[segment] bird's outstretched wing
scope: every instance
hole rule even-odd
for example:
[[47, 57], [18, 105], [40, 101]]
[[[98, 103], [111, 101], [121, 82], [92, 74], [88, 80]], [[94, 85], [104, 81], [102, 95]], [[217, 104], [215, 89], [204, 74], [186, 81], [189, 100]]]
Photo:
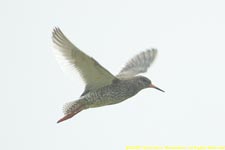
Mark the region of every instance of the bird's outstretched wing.
[[117, 78], [113, 75], [103, 67], [95, 60], [80, 50], [67, 39], [67, 38], [62, 32], [59, 28], [54, 28], [54, 29], [52, 33], [52, 38], [53, 42], [56, 47], [56, 48], [67, 62], [72, 65], [72, 67], [76, 68], [80, 74], [82, 78], [86, 84], [85, 92], [81, 95], [83, 95], [89, 91], [98, 89], [107, 85], [111, 84], [114, 79], [116, 79]]
[[157, 54], [157, 50], [155, 49], [151, 49], [140, 53], [141, 54], [138, 54], [131, 59], [119, 73], [117, 76], [119, 78], [129, 78], [134, 76], [140, 73], [143, 73], [147, 71], [147, 70], [155, 59], [155, 58]]

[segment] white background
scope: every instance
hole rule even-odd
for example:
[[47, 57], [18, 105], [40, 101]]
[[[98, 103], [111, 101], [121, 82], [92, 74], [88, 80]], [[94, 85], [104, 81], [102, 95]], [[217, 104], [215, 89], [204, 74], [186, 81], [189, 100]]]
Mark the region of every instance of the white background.
[[[1, 70], [0, 91], [0, 150], [7, 150], [63, 150], [77, 149], [86, 150], [116, 150], [123, 150], [128, 145], [224, 145], [225, 133], [225, 95], [224, 91], [225, 81], [225, 5], [224, 1], [194, 0], [185, 1], [177, 0], [140, 0], [136, 1], [126, 0], [115, 0], [111, 1], [103, 0], [65, 0], [61, 1], [51, 0], [41, 0], [37, 1], [25, 0], [10, 0], [2, 1], [0, 3], [0, 64]], [[114, 74], [118, 73], [121, 67], [134, 55], [148, 48], [155, 47], [159, 51], [157, 59], [154, 64], [145, 75], [151, 79], [154, 84], [166, 91], [165, 93], [152, 89], [143, 90], [137, 95], [122, 103], [115, 105], [83, 111], [73, 118], [60, 124], [56, 124], [57, 120], [63, 116], [62, 107], [65, 102], [77, 99], [83, 90], [84, 85], [78, 74], [74, 74], [75, 80], [72, 80], [62, 72], [54, 57], [52, 50], [51, 32], [54, 26], [60, 27], [67, 37], [80, 48], [95, 59]]]

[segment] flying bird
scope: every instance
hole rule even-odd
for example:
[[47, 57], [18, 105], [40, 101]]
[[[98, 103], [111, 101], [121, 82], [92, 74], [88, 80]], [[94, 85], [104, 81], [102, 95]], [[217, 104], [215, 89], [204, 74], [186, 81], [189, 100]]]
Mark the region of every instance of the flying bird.
[[122, 69], [116, 76], [111, 73], [101, 65], [94, 59], [86, 54], [75, 46], [63, 33], [60, 29], [57, 27], [53, 29], [52, 38], [54, 45], [63, 58], [77, 70], [86, 84], [83, 92], [77, 100], [69, 102], [64, 105], [63, 110], [65, 116], [56, 122], [59, 123], [68, 119], [85, 109], [98, 107], [115, 104], [119, 103], [135, 95], [143, 89], [150, 88], [154, 88], [160, 91], [165, 92], [159, 88], [152, 84], [151, 80], [143, 76], [138, 76], [138, 74], [146, 72], [155, 59], [157, 53], [157, 49], [151, 49], [144, 51], [137, 55], [132, 58]]

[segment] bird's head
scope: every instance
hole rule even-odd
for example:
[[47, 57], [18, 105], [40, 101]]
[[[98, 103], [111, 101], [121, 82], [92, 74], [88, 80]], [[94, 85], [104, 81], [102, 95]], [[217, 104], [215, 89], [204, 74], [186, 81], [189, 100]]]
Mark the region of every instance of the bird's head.
[[166, 92], [152, 84], [151, 80], [146, 77], [142, 76], [137, 76], [136, 80], [138, 81], [139, 86], [143, 87], [142, 88], [142, 89], [147, 88], [154, 88], [162, 92]]

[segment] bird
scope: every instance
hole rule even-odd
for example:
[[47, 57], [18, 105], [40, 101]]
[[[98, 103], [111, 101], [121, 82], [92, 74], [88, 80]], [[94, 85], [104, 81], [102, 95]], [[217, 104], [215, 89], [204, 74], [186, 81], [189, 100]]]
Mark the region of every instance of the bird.
[[136, 55], [126, 63], [126, 64], [118, 74], [114, 75], [106, 69], [93, 58], [86, 54], [74, 45], [64, 34], [59, 27], [55, 27], [52, 32], [52, 40], [54, 44], [55, 49], [62, 57], [66, 62], [70, 64], [72, 68], [76, 70], [79, 73], [85, 84], [85, 88], [83, 92], [79, 98], [75, 100], [66, 103], [63, 107], [64, 116], [56, 122], [59, 123], [71, 118], [81, 111], [91, 108], [101, 107], [103, 106], [116, 104], [122, 102], [127, 99], [134, 96], [140, 91], [147, 88], [154, 88], [162, 92], [165, 91], [152, 84], [151, 80], [146, 77], [137, 74], [148, 72], [147, 71], [148, 69], [155, 59], [157, 54], [157, 49], [154, 48], [148, 49]]

